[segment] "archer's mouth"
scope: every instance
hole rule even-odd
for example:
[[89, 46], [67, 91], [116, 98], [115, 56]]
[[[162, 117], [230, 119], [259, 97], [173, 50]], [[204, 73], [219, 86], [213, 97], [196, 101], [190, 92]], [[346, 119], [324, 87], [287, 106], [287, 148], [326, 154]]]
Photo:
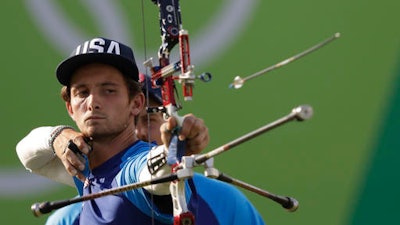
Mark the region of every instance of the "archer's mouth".
[[84, 119], [85, 122], [92, 121], [97, 121], [105, 119], [105, 117], [103, 116], [95, 115], [91, 115]]

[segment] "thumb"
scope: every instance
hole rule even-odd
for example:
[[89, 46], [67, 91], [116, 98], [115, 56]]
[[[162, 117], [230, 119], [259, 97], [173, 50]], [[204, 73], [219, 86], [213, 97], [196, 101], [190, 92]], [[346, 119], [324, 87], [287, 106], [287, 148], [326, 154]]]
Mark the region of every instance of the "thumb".
[[168, 121], [164, 123], [160, 126], [161, 139], [166, 148], [168, 149], [168, 145], [169, 146], [172, 135], [171, 130], [170, 131]]

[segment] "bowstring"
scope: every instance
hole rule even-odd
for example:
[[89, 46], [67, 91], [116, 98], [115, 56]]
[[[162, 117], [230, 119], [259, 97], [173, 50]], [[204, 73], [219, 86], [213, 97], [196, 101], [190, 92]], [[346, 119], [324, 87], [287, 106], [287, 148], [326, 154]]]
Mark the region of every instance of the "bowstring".
[[[142, 22], [142, 26], [143, 44], [144, 58], [143, 62], [147, 60], [147, 42], [145, 17], [144, 0], [141, 0], [141, 8]], [[146, 108], [150, 107], [150, 103], [148, 86], [147, 84], [148, 80], [146, 79], [145, 79], [143, 84], [145, 88], [145, 94]], [[147, 124], [148, 138], [148, 148], [151, 149], [150, 130], [150, 117], [148, 111], [147, 113], [147, 121], [146, 126]], [[151, 224], [154, 225], [155, 223], [155, 214], [153, 208], [155, 206], [152, 206], [151, 215]], [[152, 193], [150, 193], [151, 204], [153, 205], [154, 203], [154, 197]], [[149, 71], [148, 67], [145, 67], [144, 75], [147, 77]], [[151, 152], [150, 150], [149, 157], [152, 158]], [[152, 176], [150, 176], [150, 181], [152, 181]]]

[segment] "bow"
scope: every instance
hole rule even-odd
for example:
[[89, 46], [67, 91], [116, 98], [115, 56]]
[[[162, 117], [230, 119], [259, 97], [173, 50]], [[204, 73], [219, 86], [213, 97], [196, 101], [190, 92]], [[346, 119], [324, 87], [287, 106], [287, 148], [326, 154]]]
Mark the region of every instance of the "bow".
[[[182, 108], [178, 100], [178, 96], [175, 81], [177, 79], [182, 86], [182, 93], [185, 100], [192, 100], [194, 81], [196, 78], [193, 71], [194, 66], [190, 62], [190, 48], [188, 31], [183, 29], [179, 4], [179, 0], [152, 0], [159, 8], [159, 13], [161, 36], [162, 42], [158, 54], [159, 66], [153, 66], [152, 59], [145, 61], [144, 65], [150, 68], [151, 74], [151, 80], [153, 87], [160, 87], [162, 96], [163, 107], [159, 108], [148, 108], [148, 112], [155, 112], [160, 111], [164, 113], [164, 118], [175, 117], [178, 122], [178, 126], [182, 126], [183, 118], [179, 116], [177, 112]], [[189, 168], [182, 167], [180, 163], [181, 158], [184, 153], [183, 145], [178, 139], [179, 128], [172, 131], [172, 137], [167, 158], [167, 162], [172, 168], [172, 172], [177, 172], [181, 179], [171, 182], [170, 187], [173, 205], [174, 225], [183, 224], [194, 224], [194, 215], [189, 211], [186, 203], [185, 194], [184, 178], [193, 176], [193, 171]], [[179, 43], [179, 61], [174, 63], [170, 63], [170, 58], [171, 50]], [[207, 74], [199, 77], [206, 82], [211, 79], [211, 75]]]

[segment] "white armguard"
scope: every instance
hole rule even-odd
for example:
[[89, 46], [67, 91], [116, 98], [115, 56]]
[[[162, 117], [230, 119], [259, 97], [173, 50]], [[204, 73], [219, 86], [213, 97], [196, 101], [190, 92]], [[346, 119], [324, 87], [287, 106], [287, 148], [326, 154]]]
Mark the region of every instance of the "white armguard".
[[69, 185], [75, 187], [72, 177], [68, 174], [59, 158], [55, 156], [49, 142], [51, 134], [56, 127], [45, 126], [47, 127], [40, 127], [34, 129], [17, 144], [16, 149], [17, 154], [21, 162], [25, 168], [31, 172], [48, 178], [55, 181]]
[[[170, 174], [171, 172], [171, 167], [169, 166], [165, 163], [165, 164], [158, 168], [156, 172], [152, 175], [150, 172], [149, 167], [147, 166], [142, 170], [139, 176], [139, 181], [141, 182], [150, 180], [159, 177]], [[156, 195], [166, 195], [170, 194], [170, 190], [169, 189], [170, 183], [163, 183], [159, 184], [151, 185], [144, 187], [149, 193]], [[148, 162], [152, 157], [163, 155], [165, 156], [167, 155], [167, 151], [165, 150], [164, 146], [158, 146], [151, 149], [147, 157]]]

